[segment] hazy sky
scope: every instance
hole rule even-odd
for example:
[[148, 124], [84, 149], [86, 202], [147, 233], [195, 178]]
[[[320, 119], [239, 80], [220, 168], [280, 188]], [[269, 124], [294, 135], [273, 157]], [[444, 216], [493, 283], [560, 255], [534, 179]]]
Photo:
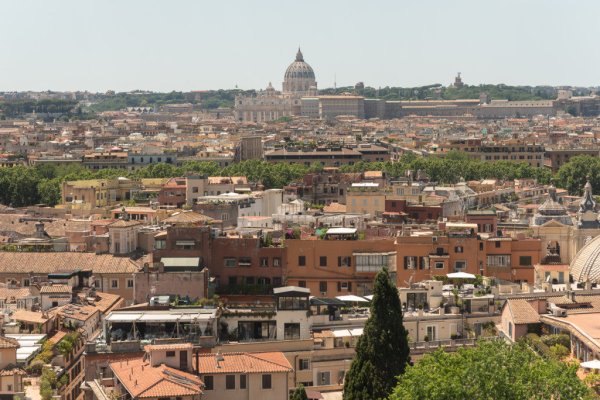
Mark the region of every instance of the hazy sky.
[[331, 87], [336, 76], [338, 87], [362, 81], [369, 86], [412, 86], [436, 83], [449, 84], [460, 70], [466, 84], [487, 83], [600, 86], [600, 0], [534, 0], [397, 0], [393, 1], [283, 0], [211, 0], [101, 0], [95, 1], [31, 0], [0, 0], [0, 90], [88, 90], [92, 91], [145, 89], [158, 91], [230, 88], [264, 88], [270, 80], [280, 90], [284, 72], [300, 44], [306, 60], [314, 69], [319, 87]]

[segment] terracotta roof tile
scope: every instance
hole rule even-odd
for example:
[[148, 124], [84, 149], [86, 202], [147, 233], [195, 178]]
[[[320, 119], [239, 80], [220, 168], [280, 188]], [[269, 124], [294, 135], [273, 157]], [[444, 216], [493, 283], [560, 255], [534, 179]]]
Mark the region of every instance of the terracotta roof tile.
[[118, 379], [132, 396], [134, 398], [178, 397], [179, 396], [199, 396], [202, 392], [200, 387], [204, 385], [200, 378], [195, 375], [169, 367], [163, 364], [159, 366], [151, 367], [149, 362], [140, 358], [110, 363], [110, 367]]
[[507, 300], [507, 304], [513, 317], [513, 322], [516, 324], [524, 324], [539, 323], [539, 314], [533, 307], [530, 303], [525, 300], [521, 299], [511, 299]]
[[217, 367], [217, 361], [216, 354], [202, 354], [198, 355], [200, 372], [202, 374], [243, 373], [264, 373], [291, 372], [293, 369], [286, 357], [280, 352], [267, 352], [263, 353], [222, 353], [223, 361], [219, 361], [219, 367]]
[[192, 349], [193, 345], [190, 343], [177, 343], [175, 344], [164, 344], [150, 345], [146, 345], [144, 348], [147, 352], [155, 350], [179, 350]]
[[19, 344], [17, 340], [12, 338], [9, 338], [4, 336], [0, 336], [0, 349], [17, 348], [19, 348]]
[[107, 274], [108, 273], [126, 273], [130, 274], [138, 271], [140, 269], [134, 261], [126, 257], [117, 257], [107, 254], [97, 255], [93, 253], [57, 252], [0, 252], [0, 273], [49, 273], [61, 271], [70, 271], [78, 269], [84, 270], [89, 268], [95, 273]]
[[50, 319], [45, 317], [44, 317], [42, 313], [40, 312], [29, 311], [20, 309], [14, 312], [12, 316], [13, 319], [19, 321], [23, 321], [27, 322], [44, 324]]
[[72, 293], [72, 288], [66, 285], [45, 285], [47, 286], [42, 286], [40, 289], [40, 294], [57, 293]]

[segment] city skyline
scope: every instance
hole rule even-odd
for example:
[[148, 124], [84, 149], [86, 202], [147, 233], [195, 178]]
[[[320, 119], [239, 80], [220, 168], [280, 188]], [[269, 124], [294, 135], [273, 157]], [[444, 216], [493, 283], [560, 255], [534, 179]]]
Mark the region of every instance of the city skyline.
[[49, 4], [37, 1], [4, 4], [0, 36], [12, 39], [0, 42], [3, 60], [0, 64], [0, 91], [47, 90], [127, 91], [136, 89], [153, 91], [231, 89], [262, 89], [271, 81], [276, 89], [281, 89], [284, 68], [292, 61], [299, 45], [307, 62], [314, 68], [319, 88], [354, 85], [359, 80], [372, 87], [387, 86], [411, 87], [436, 83], [449, 85], [460, 70], [466, 84], [553, 85], [598, 86], [600, 81], [599, 55], [588, 48], [585, 38], [598, 37], [600, 28], [592, 18], [600, 12], [600, 5], [590, 1], [578, 2], [579, 7], [565, 9], [564, 3], [556, 1], [505, 2], [494, 4], [465, 0], [450, 3], [434, 1], [416, 4], [405, 2], [383, 2], [366, 9], [357, 2], [305, 2], [302, 7], [271, 1], [252, 3], [204, 4], [185, 1], [167, 5], [156, 2], [130, 1], [124, 4], [112, 1], [95, 4], [81, 4], [71, 1]]

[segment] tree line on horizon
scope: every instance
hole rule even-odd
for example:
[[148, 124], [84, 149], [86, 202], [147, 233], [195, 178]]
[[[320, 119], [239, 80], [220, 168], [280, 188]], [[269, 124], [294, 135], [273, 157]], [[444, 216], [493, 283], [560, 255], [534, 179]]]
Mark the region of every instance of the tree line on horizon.
[[[307, 167], [299, 164], [271, 163], [261, 160], [248, 160], [221, 168], [215, 162], [195, 161], [187, 161], [180, 167], [169, 164], [159, 163], [132, 171], [121, 169], [90, 170], [80, 165], [59, 166], [44, 164], [33, 166], [0, 167], [0, 204], [22, 207], [36, 204], [57, 205], [61, 198], [61, 182], [67, 181], [116, 178], [121, 176], [133, 179], [152, 178], [167, 178], [191, 175], [222, 176], [246, 176], [249, 181], [262, 184], [265, 189], [281, 188], [295, 182], [300, 182], [305, 175], [322, 171], [323, 167], [317, 163]], [[558, 187], [566, 189], [573, 195], [581, 195], [585, 184], [588, 178], [594, 188], [600, 188], [600, 159], [589, 156], [578, 156], [562, 166], [556, 174], [552, 174], [548, 169], [533, 167], [526, 163], [514, 163], [506, 161], [487, 162], [469, 159], [465, 154], [451, 151], [446, 157], [420, 157], [407, 153], [396, 162], [362, 162], [341, 167], [339, 172], [348, 173], [360, 173], [373, 170], [384, 171], [390, 179], [406, 176], [407, 171], [416, 172], [420, 170], [426, 173], [430, 180], [442, 184], [453, 184], [462, 179], [466, 181], [495, 178], [502, 180], [525, 179], [534, 179], [543, 184], [553, 183]]]

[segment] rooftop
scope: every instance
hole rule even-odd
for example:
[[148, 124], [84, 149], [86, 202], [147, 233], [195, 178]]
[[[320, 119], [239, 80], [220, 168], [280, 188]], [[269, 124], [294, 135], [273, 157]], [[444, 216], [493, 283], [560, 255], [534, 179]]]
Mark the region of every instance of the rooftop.
[[199, 367], [202, 374], [244, 373], [283, 373], [292, 372], [293, 368], [282, 352], [266, 352], [264, 353], [226, 353], [222, 354], [222, 360], [218, 362], [215, 354], [199, 354]]

